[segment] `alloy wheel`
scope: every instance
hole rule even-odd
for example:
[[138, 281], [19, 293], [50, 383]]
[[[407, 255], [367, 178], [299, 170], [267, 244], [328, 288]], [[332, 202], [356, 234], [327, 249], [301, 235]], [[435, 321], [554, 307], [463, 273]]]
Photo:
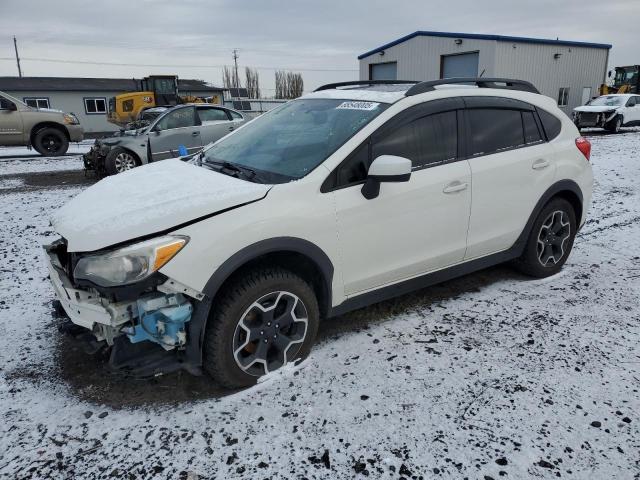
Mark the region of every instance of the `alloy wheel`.
[[115, 158], [115, 170], [119, 173], [129, 170], [136, 167], [136, 161], [134, 157], [130, 154], [126, 152], [120, 152]]
[[260, 376], [266, 374], [283, 366], [299, 352], [306, 337], [308, 322], [308, 315], [306, 307], [300, 298], [291, 292], [281, 291], [276, 291], [263, 296], [251, 304], [244, 312], [235, 330], [233, 341], [233, 353], [236, 363], [245, 373], [255, 376]]
[[54, 154], [58, 152], [62, 146], [62, 142], [58, 135], [53, 134], [49, 134], [42, 137], [42, 146], [46, 152]]
[[554, 265], [561, 261], [564, 256], [566, 245], [571, 235], [571, 231], [569, 217], [567, 213], [560, 210], [556, 210], [548, 215], [540, 229], [537, 242], [537, 248], [538, 260], [543, 267]]

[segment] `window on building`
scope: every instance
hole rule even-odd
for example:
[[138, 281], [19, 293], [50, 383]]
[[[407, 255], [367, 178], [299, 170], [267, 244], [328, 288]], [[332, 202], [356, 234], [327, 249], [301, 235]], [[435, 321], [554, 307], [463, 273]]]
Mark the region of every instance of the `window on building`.
[[457, 123], [455, 111], [434, 114], [420, 118], [398, 128], [383, 138], [374, 143], [372, 147], [372, 159], [384, 154], [401, 156], [410, 159], [414, 168], [419, 168], [441, 163], [455, 159], [457, 155]]
[[469, 109], [467, 114], [471, 131], [471, 155], [486, 155], [522, 146], [524, 142], [523, 124], [520, 111], [516, 110], [500, 109]]
[[542, 141], [542, 136], [540, 132], [534, 116], [534, 113], [530, 111], [522, 111], [522, 118], [524, 130], [525, 142], [527, 144], [537, 143]]
[[29, 106], [35, 108], [50, 108], [49, 99], [45, 97], [27, 97], [23, 98], [24, 103]]
[[559, 90], [557, 104], [562, 107], [563, 106], [567, 106], [568, 104], [569, 87], [561, 87]]
[[88, 114], [107, 114], [106, 105], [106, 98], [84, 98], [85, 108], [85, 112]]

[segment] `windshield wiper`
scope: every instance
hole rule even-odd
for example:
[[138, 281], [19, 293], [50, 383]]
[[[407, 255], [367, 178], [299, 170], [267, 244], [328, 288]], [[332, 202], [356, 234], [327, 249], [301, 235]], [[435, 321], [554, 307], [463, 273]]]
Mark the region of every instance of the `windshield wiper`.
[[201, 160], [204, 164], [219, 166], [221, 171], [224, 169], [229, 170], [237, 174], [239, 179], [240, 176], [250, 181], [256, 180], [260, 182], [260, 183], [264, 183], [258, 174], [252, 169], [243, 165], [237, 164], [231, 162], [219, 160], [211, 160], [203, 158]]

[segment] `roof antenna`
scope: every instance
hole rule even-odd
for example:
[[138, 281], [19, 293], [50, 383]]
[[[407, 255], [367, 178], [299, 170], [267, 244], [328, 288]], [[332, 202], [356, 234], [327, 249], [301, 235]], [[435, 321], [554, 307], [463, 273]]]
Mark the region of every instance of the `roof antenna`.
[[479, 76], [478, 78], [482, 78], [486, 70], [487, 69], [483, 69], [483, 70]]

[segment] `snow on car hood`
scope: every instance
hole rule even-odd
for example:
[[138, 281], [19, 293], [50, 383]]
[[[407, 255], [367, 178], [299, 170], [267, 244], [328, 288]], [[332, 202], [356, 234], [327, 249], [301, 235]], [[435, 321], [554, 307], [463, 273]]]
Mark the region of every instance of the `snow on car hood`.
[[198, 218], [265, 197], [271, 186], [248, 182], [174, 159], [146, 165], [102, 180], [79, 194], [56, 212], [50, 220], [54, 229], [68, 241], [68, 251], [92, 251], [147, 235], [163, 231]]
[[589, 112], [598, 113], [612, 111], [616, 110], [620, 106], [592, 106], [587, 105], [583, 106], [577, 107], [573, 111], [580, 112]]

